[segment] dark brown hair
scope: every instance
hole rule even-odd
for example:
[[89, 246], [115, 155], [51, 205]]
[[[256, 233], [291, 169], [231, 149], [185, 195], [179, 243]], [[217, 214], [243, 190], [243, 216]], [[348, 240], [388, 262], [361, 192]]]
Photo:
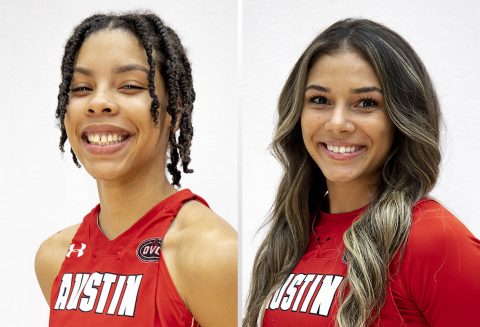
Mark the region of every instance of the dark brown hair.
[[256, 254], [243, 326], [256, 326], [257, 320], [261, 319], [262, 309], [276, 289], [284, 282], [304, 253], [309, 243], [311, 219], [317, 212], [320, 201], [328, 190], [325, 177], [306, 149], [302, 139], [300, 119], [304, 102], [305, 86], [309, 70], [322, 55], [346, 51], [352, 51], [360, 54], [371, 64], [381, 84], [385, 100], [387, 113], [395, 126], [396, 135], [389, 155], [379, 172], [381, 182], [368, 207], [344, 235], [345, 255], [348, 261], [347, 274], [342, 287], [348, 283], [349, 292], [344, 292], [339, 301], [340, 305], [336, 318], [337, 327], [363, 327], [376, 318], [383, 306], [388, 279], [388, 267], [395, 254], [403, 248], [409, 236], [412, 205], [430, 191], [438, 178], [441, 155], [439, 145], [441, 113], [433, 84], [422, 62], [410, 45], [398, 34], [382, 25], [365, 19], [346, 19], [335, 23], [315, 38], [297, 61], [283, 88], [278, 101], [278, 120], [272, 145], [274, 154], [283, 166], [283, 174], [273, 206], [267, 235]]
[[[61, 67], [62, 81], [59, 87], [58, 102], [56, 114], [61, 132], [59, 148], [63, 152], [67, 137], [64, 121], [69, 99], [70, 86], [77, 54], [85, 39], [90, 35], [103, 29], [121, 29], [129, 32], [136, 36], [146, 51], [149, 67], [148, 81], [149, 85], [149, 92], [152, 99], [151, 106], [151, 114], [154, 122], [158, 124], [158, 119], [160, 103], [155, 93], [154, 77], [157, 67], [164, 80], [168, 101], [166, 109], [171, 118], [171, 122], [169, 138], [169, 155], [170, 161], [167, 165], [168, 170], [172, 177], [172, 184], [179, 186], [181, 174], [177, 167], [179, 160], [181, 160], [184, 174], [193, 172], [188, 166], [191, 160], [190, 152], [193, 130], [191, 118], [195, 96], [192, 81], [191, 67], [184, 48], [175, 32], [153, 13], [136, 13], [118, 14], [97, 14], [83, 20], [74, 30], [66, 44]], [[80, 167], [75, 153], [71, 150], [73, 160], [76, 165]], [[180, 126], [179, 131], [178, 142], [175, 129], [176, 125]], [[178, 125], [177, 121], [177, 117], [181, 118]]]

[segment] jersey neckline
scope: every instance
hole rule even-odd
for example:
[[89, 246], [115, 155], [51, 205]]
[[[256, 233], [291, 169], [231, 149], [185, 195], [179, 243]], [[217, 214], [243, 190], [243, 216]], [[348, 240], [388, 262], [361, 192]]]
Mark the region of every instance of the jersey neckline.
[[[172, 213], [172, 216], [168, 215], [158, 215], [164, 211], [169, 210], [169, 204], [175, 203], [177, 198], [181, 198], [192, 192], [188, 189], [183, 189], [172, 194], [163, 199], [150, 209], [127, 229], [113, 239], [108, 238], [100, 227], [98, 221], [98, 215], [101, 209], [99, 204], [94, 208], [90, 214], [89, 221], [89, 235], [90, 241], [103, 246], [98, 248], [94, 256], [117, 255], [121, 255], [123, 251], [128, 245], [132, 233], [137, 233], [144, 228], [151, 224], [156, 217], [161, 217], [161, 219], [168, 219], [173, 220], [177, 212]], [[163, 238], [166, 231], [159, 231], [158, 238]], [[170, 224], [168, 222], [167, 228]]]
[[319, 219], [315, 223], [316, 226], [320, 224], [320, 225], [329, 224], [350, 224], [362, 214], [366, 209], [368, 205], [359, 208], [352, 211], [341, 213], [331, 213], [320, 211], [319, 214]]

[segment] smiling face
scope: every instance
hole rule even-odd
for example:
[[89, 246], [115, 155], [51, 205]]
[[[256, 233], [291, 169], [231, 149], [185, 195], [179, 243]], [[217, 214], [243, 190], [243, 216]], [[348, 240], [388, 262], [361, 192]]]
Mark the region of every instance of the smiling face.
[[131, 178], [139, 174], [147, 174], [151, 172], [164, 174], [165, 158], [170, 121], [165, 113], [166, 95], [164, 82], [157, 70], [155, 77], [155, 89], [160, 102], [159, 124], [155, 127], [150, 111], [152, 101], [148, 89], [148, 65], [146, 53], [136, 37], [127, 31], [117, 29], [98, 31], [88, 37], [81, 46], [74, 67], [74, 73], [71, 83], [65, 125], [69, 141], [75, 153], [88, 172], [98, 180], [116, 180], [124, 178]]
[[301, 116], [301, 125], [303, 141], [308, 152], [326, 177], [328, 188], [338, 185], [344, 185], [350, 187], [357, 185], [373, 185], [377, 183], [379, 178], [378, 171], [385, 161], [390, 151], [394, 137], [395, 128], [386, 111], [384, 98], [380, 83], [371, 65], [361, 56], [355, 52], [349, 51], [342, 51], [331, 55], [322, 55], [315, 63], [310, 70], [307, 78], [304, 104]]

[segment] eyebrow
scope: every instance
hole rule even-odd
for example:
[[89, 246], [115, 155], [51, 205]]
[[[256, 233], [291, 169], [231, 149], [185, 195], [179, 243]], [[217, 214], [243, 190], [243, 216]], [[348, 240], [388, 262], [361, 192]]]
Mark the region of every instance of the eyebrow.
[[[382, 94], [383, 94], [383, 90], [375, 86], [367, 86], [369, 87], [364, 87], [352, 89], [351, 88], [350, 93], [357, 94], [372, 92], [378, 92]], [[314, 84], [313, 84], [306, 86], [305, 91], [311, 89], [327, 93], [330, 93], [330, 89], [326, 87], [320, 85]]]
[[306, 91], [310, 89], [321, 91], [327, 93], [331, 92], [329, 88], [314, 84], [313, 84], [308, 86], [305, 88], [305, 92]]
[[383, 94], [383, 90], [375, 86], [368, 86], [370, 87], [365, 87], [353, 89], [350, 90], [351, 93], [356, 94], [372, 92], [378, 92], [382, 94]]
[[128, 65], [124, 65], [116, 67], [112, 69], [113, 73], [123, 73], [136, 70], [142, 71], [146, 73], [147, 75], [149, 72], [149, 70], [145, 67], [141, 65], [135, 64], [126, 64]]
[[92, 76], [92, 72], [89, 70], [85, 68], [81, 67], [75, 67], [74, 70], [74, 72], [82, 74], [88, 76]]
[[[145, 72], [147, 75], [150, 71], [145, 67], [141, 65], [135, 64], [126, 64], [128, 65], [117, 66], [112, 69], [112, 73], [118, 74], [136, 70], [139, 71]], [[78, 66], [74, 68], [74, 72], [82, 74], [87, 76], [91, 76], [93, 75], [92, 71], [86, 68]]]

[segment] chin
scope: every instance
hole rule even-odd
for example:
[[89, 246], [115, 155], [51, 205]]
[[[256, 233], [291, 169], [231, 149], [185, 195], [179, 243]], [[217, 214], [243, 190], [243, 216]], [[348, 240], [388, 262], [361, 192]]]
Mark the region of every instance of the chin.
[[358, 178], [358, 176], [350, 171], [348, 172], [334, 172], [336, 173], [330, 172], [324, 173], [326, 180], [327, 180], [332, 183], [346, 183], [354, 181]]
[[84, 166], [89, 175], [90, 175], [97, 180], [101, 180], [110, 181], [115, 180], [120, 178], [125, 174], [123, 174], [121, 169], [119, 169], [118, 165], [109, 164], [105, 164], [101, 165], [93, 164], [95, 165], [86, 165]]
[[352, 178], [346, 177], [326, 177], [327, 181], [329, 181], [331, 183], [338, 183], [340, 184], [352, 182], [356, 179]]

